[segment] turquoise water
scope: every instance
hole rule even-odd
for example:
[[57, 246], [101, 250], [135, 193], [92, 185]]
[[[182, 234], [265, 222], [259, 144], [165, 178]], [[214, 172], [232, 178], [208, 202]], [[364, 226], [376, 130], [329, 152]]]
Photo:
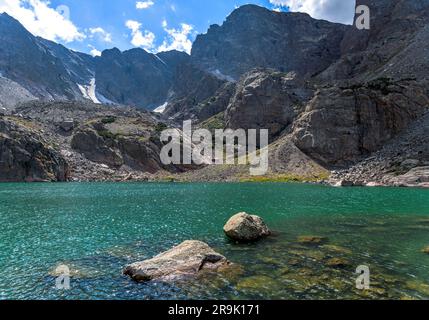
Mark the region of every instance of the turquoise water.
[[[286, 184], [180, 184], [98, 183], [84, 184], [0, 184], [0, 299], [211, 299], [315, 299], [368, 298], [372, 299], [429, 298], [429, 256], [420, 251], [429, 244], [429, 191], [420, 189], [368, 188], [334, 188], [316, 185]], [[185, 283], [161, 283], [137, 284], [121, 274], [122, 267], [129, 263], [149, 258], [187, 239], [193, 239], [205, 241], [236, 264], [230, 271], [217, 275], [209, 274]], [[257, 214], [263, 217], [276, 234], [272, 238], [250, 245], [235, 245], [224, 237], [222, 227], [230, 216], [241, 211]], [[68, 265], [72, 272], [71, 289], [64, 291], [55, 289], [55, 268], [62, 264]], [[355, 268], [360, 265], [369, 265], [371, 272], [371, 289], [363, 292], [355, 288]], [[298, 242], [297, 238], [303, 235], [328, 237], [328, 243], [318, 246], [309, 246]], [[345, 268], [334, 268], [328, 264], [331, 258], [345, 259], [348, 263]]]

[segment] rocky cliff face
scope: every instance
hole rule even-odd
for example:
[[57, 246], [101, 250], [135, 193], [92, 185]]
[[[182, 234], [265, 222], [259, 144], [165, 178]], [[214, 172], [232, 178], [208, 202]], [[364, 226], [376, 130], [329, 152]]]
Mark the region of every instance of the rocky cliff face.
[[206, 34], [198, 36], [192, 48], [192, 59], [206, 70], [228, 79], [239, 79], [241, 75], [256, 67], [272, 68], [284, 72], [293, 71], [300, 75], [312, 75], [322, 71], [339, 58], [341, 53], [340, 46], [345, 32], [349, 29], [347, 26], [316, 20], [305, 14], [293, 13], [278, 13], [253, 5], [245, 5], [234, 11], [226, 20], [222, 26], [212, 25]]
[[360, 157], [376, 151], [385, 143], [393, 138], [426, 112], [429, 106], [429, 99], [423, 85], [419, 85], [412, 81], [404, 81], [392, 82], [387, 79], [380, 79], [375, 81], [352, 87], [332, 87], [319, 90], [313, 99], [307, 106], [305, 111], [294, 124], [293, 138], [295, 143], [302, 151], [327, 165], [345, 165], [350, 164]]
[[115, 169], [126, 166], [132, 169], [144, 172], [155, 173], [164, 168], [160, 160], [159, 156], [162, 146], [156, 132], [152, 128], [156, 126], [153, 121], [148, 122], [144, 119], [116, 118], [106, 118], [99, 120], [94, 120], [76, 130], [71, 139], [71, 148], [84, 155], [87, 159], [96, 163], [103, 164]]
[[69, 173], [68, 165], [65, 160], [58, 151], [44, 141], [40, 134], [37, 130], [32, 128], [33, 124], [22, 119], [16, 121], [0, 118], [0, 181], [11, 182], [31, 182], [54, 181], [67, 181]]
[[425, 0], [417, 1], [403, 0], [395, 1], [383, 0], [379, 1], [369, 0], [358, 0], [357, 4], [363, 4], [369, 6], [371, 13], [371, 30], [359, 30], [355, 27], [348, 30], [342, 42], [342, 57], [325, 71], [320, 77], [323, 81], [339, 79], [344, 80], [356, 79], [363, 81], [381, 77], [404, 78], [425, 78], [429, 70], [429, 29], [428, 25], [429, 17], [429, 1]]
[[191, 63], [187, 63], [179, 66], [177, 69], [173, 79], [173, 86], [170, 92], [171, 96], [167, 107], [163, 115], [166, 118], [178, 122], [190, 119], [198, 119], [198, 115], [199, 111], [206, 102], [208, 100], [213, 97], [216, 93], [225, 83], [225, 81], [209, 73], [202, 70]]
[[[63, 61], [52, 52], [59, 48], [58, 46], [35, 37], [30, 33], [16, 20], [4, 13], [0, 15], [0, 69], [3, 76], [19, 84], [30, 92], [35, 96], [47, 99], [77, 99], [81, 97], [79, 89]], [[75, 55], [72, 51], [62, 48], [66, 55]]]
[[286, 74], [270, 70], [254, 70], [244, 75], [236, 87], [236, 91], [230, 102], [225, 114], [226, 127], [236, 129], [242, 128], [245, 129], [268, 129], [272, 140], [276, 137], [292, 123], [298, 114], [302, 112], [306, 102], [311, 99], [313, 92], [311, 88], [306, 87], [305, 82], [296, 78], [291, 74]]
[[0, 108], [4, 108], [7, 111], [13, 109], [18, 103], [25, 102], [33, 100], [37, 98], [31, 94], [28, 90], [24, 88], [17, 83], [11, 80], [6, 78], [0, 77]]
[[151, 54], [142, 49], [134, 49], [120, 53], [119, 49], [105, 50], [100, 57], [96, 59], [96, 81], [97, 91], [106, 98], [114, 102], [125, 105], [133, 105], [148, 109], [154, 109], [161, 105], [167, 101], [169, 92], [173, 84], [173, 78], [177, 68], [180, 64], [185, 63], [189, 60], [189, 56], [181, 52], [175, 51], [158, 55]]
[[[106, 101], [152, 108], [168, 102], [163, 116], [124, 109], [89, 106], [84, 103], [75, 103], [71, 106], [40, 107], [33, 104], [17, 108], [16, 112], [42, 125], [46, 135], [63, 148], [61, 152], [70, 164], [72, 177], [76, 179], [95, 179], [101, 175], [104, 179], [125, 180], [130, 174], [142, 178], [146, 173], [165, 172], [180, 172], [183, 168], [167, 168], [159, 163], [159, 132], [166, 124], [175, 125], [184, 120], [193, 119], [201, 129], [270, 129], [270, 174], [304, 177], [311, 181], [326, 177], [333, 170], [333, 180], [349, 179], [353, 182], [399, 184], [403, 181], [429, 181], [424, 175], [428, 172], [427, 140], [422, 137], [427, 130], [419, 130], [419, 126], [426, 126], [429, 106], [429, 0], [378, 0], [358, 0], [357, 4], [367, 4], [371, 10], [371, 30], [367, 31], [313, 19], [304, 14], [278, 13], [250, 5], [235, 10], [221, 26], [212, 26], [208, 33], [197, 38], [190, 56], [175, 51], [153, 55], [139, 49], [122, 52], [116, 49], [106, 51], [97, 59], [78, 54], [44, 40], [33, 38], [21, 28], [11, 28], [23, 38], [12, 49], [0, 47], [0, 70], [7, 79], [0, 77], [0, 83], [13, 83], [18, 96], [25, 95], [25, 89], [32, 75], [41, 76], [41, 64], [30, 70], [27, 78], [22, 78], [24, 67], [18, 64], [12, 72], [10, 58], [14, 50], [25, 50], [37, 46], [40, 50], [28, 57], [23, 52], [23, 59], [46, 59], [53, 62], [53, 71], [48, 68], [36, 91], [31, 91], [30, 96], [46, 92], [53, 97], [58, 91], [63, 96], [76, 91], [71, 84], [93, 76], [92, 90]], [[185, 176], [211, 180], [241, 180], [247, 168], [207, 168]], [[63, 78], [50, 87], [51, 71], [60, 74], [65, 70], [74, 70], [78, 75]], [[12, 25], [17, 22], [2, 16], [0, 23]], [[7, 34], [0, 31], [0, 35], [7, 39]], [[164, 123], [158, 123], [162, 116]]]

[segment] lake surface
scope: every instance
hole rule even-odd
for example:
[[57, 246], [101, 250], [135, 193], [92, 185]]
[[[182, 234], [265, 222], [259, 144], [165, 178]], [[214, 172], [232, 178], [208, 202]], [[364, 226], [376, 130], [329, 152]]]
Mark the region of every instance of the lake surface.
[[[0, 299], [307, 299], [429, 299], [429, 255], [422, 253], [422, 249], [429, 246], [429, 191], [420, 189], [380, 188], [338, 188], [297, 184], [210, 184], [73, 183], [69, 184], [0, 184]], [[218, 275], [208, 274], [188, 282], [136, 284], [120, 273], [126, 264], [150, 258], [188, 239], [205, 241], [236, 264], [231, 270]], [[225, 238], [222, 227], [231, 215], [244, 211], [262, 216], [275, 232], [275, 236], [256, 244], [236, 246]], [[72, 274], [70, 290], [56, 290], [54, 269], [61, 264], [68, 265]], [[363, 291], [356, 289], [356, 268], [360, 265], [369, 266], [371, 273], [371, 289]], [[301, 244], [296, 238], [304, 235], [327, 237], [326, 243], [319, 245]], [[334, 259], [342, 259], [346, 266], [334, 267], [329, 264]]]

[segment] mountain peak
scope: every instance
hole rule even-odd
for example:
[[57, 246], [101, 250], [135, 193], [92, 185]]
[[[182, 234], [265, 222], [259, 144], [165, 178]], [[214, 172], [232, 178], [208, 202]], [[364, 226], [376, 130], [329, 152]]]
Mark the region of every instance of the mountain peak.
[[0, 34], [4, 34], [8, 36], [11, 36], [17, 32], [21, 34], [30, 34], [20, 22], [16, 19], [8, 14], [8, 13], [5, 12], [0, 14]]
[[[245, 5], [232, 12], [221, 26], [215, 25], [211, 26], [206, 34], [197, 36], [192, 48], [191, 56], [200, 67], [211, 72], [220, 73], [224, 76], [237, 80], [242, 75], [255, 67], [272, 68], [285, 72], [294, 71], [301, 75], [315, 74], [327, 67], [340, 56], [340, 45], [347, 27], [326, 21], [313, 19], [309, 15], [300, 13], [278, 13], [256, 5]], [[318, 60], [313, 59], [318, 56]]]
[[17, 24], [21, 26], [22, 26], [20, 22], [13, 17], [8, 14], [9, 13], [4, 12], [0, 14], [0, 20], [1, 22], [5, 22]]

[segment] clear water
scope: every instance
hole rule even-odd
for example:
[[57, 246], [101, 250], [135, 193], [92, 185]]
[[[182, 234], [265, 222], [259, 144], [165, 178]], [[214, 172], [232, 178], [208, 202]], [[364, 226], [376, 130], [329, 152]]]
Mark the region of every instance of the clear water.
[[[429, 256], [420, 251], [429, 245], [429, 191], [417, 189], [371, 188], [335, 188], [296, 184], [184, 184], [93, 183], [89, 184], [0, 184], [0, 299], [290, 299], [374, 299], [429, 298]], [[120, 273], [125, 264], [149, 258], [187, 239], [204, 240], [237, 265], [230, 271], [219, 275], [208, 274], [188, 282], [136, 284]], [[251, 245], [235, 245], [224, 237], [222, 227], [230, 216], [242, 210], [262, 216], [276, 233], [274, 237]], [[68, 265], [72, 270], [71, 289], [64, 291], [55, 289], [55, 268], [62, 263]], [[371, 289], [363, 291], [355, 289], [355, 268], [360, 265], [369, 265], [371, 272]], [[326, 246], [309, 246], [298, 243], [297, 236], [313, 235], [330, 238]], [[339, 269], [327, 265], [331, 258], [346, 259], [350, 266]]]

